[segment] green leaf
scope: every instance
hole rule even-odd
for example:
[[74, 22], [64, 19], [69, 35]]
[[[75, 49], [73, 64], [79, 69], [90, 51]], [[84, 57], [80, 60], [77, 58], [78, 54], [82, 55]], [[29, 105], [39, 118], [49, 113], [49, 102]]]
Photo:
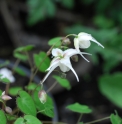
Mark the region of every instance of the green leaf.
[[0, 111], [0, 124], [6, 124], [7, 122], [5, 114], [1, 109]]
[[91, 113], [92, 111], [88, 106], [79, 104], [80, 103], [73, 103], [75, 104], [68, 105], [66, 108], [74, 112], [86, 114], [84, 113]]
[[44, 104], [40, 102], [38, 95], [38, 93], [41, 89], [39, 86], [34, 93], [33, 96], [33, 97], [36, 107], [38, 110], [40, 112], [45, 115], [49, 117], [54, 117], [54, 106], [53, 101], [47, 94], [47, 100]]
[[99, 28], [109, 28], [113, 27], [114, 23], [114, 21], [110, 19], [105, 17], [106, 16], [100, 15], [96, 16], [95, 15], [94, 22]]
[[112, 124], [122, 124], [122, 120], [117, 113], [115, 114], [111, 114], [110, 116], [110, 120]]
[[14, 123], [15, 124], [25, 124], [24, 119], [21, 117], [17, 119]]
[[72, 9], [74, 6], [74, 0], [61, 0], [62, 5], [67, 8], [70, 9]]
[[6, 114], [7, 120], [11, 121], [16, 120], [17, 116], [8, 114]]
[[25, 115], [24, 118], [26, 122], [26, 124], [42, 124], [40, 120], [39, 120], [35, 117], [31, 115]]
[[26, 76], [26, 74], [21, 68], [17, 67], [13, 69], [15, 70], [14, 71], [20, 75], [22, 76]]
[[14, 57], [23, 61], [25, 61], [29, 58], [25, 55], [20, 53], [14, 52]]
[[112, 75], [103, 75], [99, 80], [99, 88], [102, 94], [106, 96], [109, 100], [119, 107], [122, 108], [122, 73], [116, 73]]
[[29, 25], [33, 25], [40, 21], [41, 21], [48, 17], [54, 17], [55, 15], [56, 10], [56, 6], [52, 0], [27, 0], [27, 4], [29, 9], [29, 14], [27, 22]]
[[47, 12], [47, 13], [49, 17], [54, 17], [56, 12], [56, 7], [53, 1], [52, 3], [52, 0], [45, 0], [46, 2], [45, 1], [46, 5], [47, 9], [48, 7]]
[[[50, 63], [50, 59], [49, 58], [45, 52], [41, 52], [38, 54], [34, 54], [34, 62], [36, 66], [41, 72], [45, 72], [48, 67], [49, 67]], [[45, 59], [45, 57], [46, 57], [46, 58]]]
[[71, 86], [69, 81], [68, 80], [55, 75], [54, 74], [53, 78], [56, 79], [57, 82], [63, 87], [69, 90], [71, 89]]
[[20, 90], [22, 90], [22, 87], [11, 87], [9, 90], [9, 94], [15, 96], [17, 95]]
[[0, 90], [0, 97], [2, 94], [2, 90]]
[[82, 122], [78, 123], [81, 124], [85, 124]]
[[56, 45], [53, 47], [57, 47], [61, 46], [61, 37], [56, 37], [54, 38], [53, 38], [48, 41], [48, 45], [53, 46], [51, 45]]
[[0, 64], [0, 68], [1, 68], [8, 65], [10, 62], [8, 60], [6, 61], [5, 62]]
[[0, 81], [6, 84], [10, 83], [10, 80], [7, 78], [1, 78], [1, 75], [0, 77]]
[[35, 46], [33, 45], [29, 45], [25, 46], [19, 47], [14, 50], [14, 52], [24, 52], [32, 50]]
[[26, 89], [29, 90], [34, 90], [37, 86], [37, 84], [33, 83], [32, 83], [28, 86], [26, 86]]
[[54, 110], [47, 107], [46, 106], [44, 112], [42, 112], [43, 114], [48, 116], [49, 117], [53, 118], [54, 116]]
[[25, 115], [24, 118], [21, 117], [16, 120], [14, 124], [42, 124], [40, 120], [39, 120], [35, 117], [31, 115]]
[[19, 96], [21, 97], [17, 97], [16, 101], [17, 103], [18, 108], [19, 108], [23, 113], [28, 114], [35, 116], [36, 116], [36, 110], [35, 105], [31, 97], [27, 92], [23, 91], [19, 91]]

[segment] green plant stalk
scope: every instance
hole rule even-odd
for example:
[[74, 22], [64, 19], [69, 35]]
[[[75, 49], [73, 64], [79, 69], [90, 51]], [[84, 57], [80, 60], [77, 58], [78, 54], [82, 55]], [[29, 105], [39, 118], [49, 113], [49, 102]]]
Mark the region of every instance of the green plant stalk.
[[100, 119], [89, 122], [83, 124], [91, 124], [95, 123], [108, 119], [110, 119], [110, 115], [109, 117], [107, 117]]
[[[34, 69], [31, 69], [31, 74], [30, 79], [28, 85], [29, 86], [33, 80], [38, 71], [38, 69], [37, 67], [35, 71], [34, 74], [32, 70]], [[46, 55], [39, 65], [40, 67], [41, 65], [45, 60], [47, 57]]]
[[43, 121], [42, 120], [43, 124], [67, 124], [69, 123], [59, 122], [55, 122], [47, 121]]
[[[17, 59], [14, 65], [12, 71], [12, 73], [13, 75], [15, 71], [14, 70], [18, 65], [20, 63], [20, 59]], [[9, 94], [8, 93], [10, 87], [10, 83], [6, 84], [5, 90], [5, 94]]]
[[[20, 63], [20, 59], [17, 59], [14, 65], [12, 71], [12, 73], [13, 75], [15, 71], [14, 70], [18, 65]], [[6, 84], [5, 90], [5, 94], [9, 94], [8, 93], [10, 87], [10, 83]], [[5, 107], [3, 104], [2, 107], [3, 111]], [[6, 100], [5, 103], [6, 105]]]
[[65, 37], [66, 38], [70, 36], [74, 36], [77, 37], [77, 35], [75, 34], [70, 34]]
[[80, 114], [79, 118], [78, 119], [77, 124], [79, 124], [80, 121], [83, 115], [84, 114]]
[[28, 52], [26, 50], [25, 53], [27, 55], [29, 64], [32, 70], [33, 65], [30, 57]]
[[57, 82], [56, 80], [51, 87], [45, 92], [47, 93], [49, 92], [56, 86]]

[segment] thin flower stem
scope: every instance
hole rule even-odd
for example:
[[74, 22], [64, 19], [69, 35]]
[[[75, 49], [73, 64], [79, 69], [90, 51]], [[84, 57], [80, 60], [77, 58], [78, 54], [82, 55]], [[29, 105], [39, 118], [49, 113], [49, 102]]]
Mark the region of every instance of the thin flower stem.
[[[20, 62], [20, 61], [21, 60], [17, 59], [14, 65], [12, 70], [12, 74], [14, 74], [15, 71], [14, 70], [18, 65]], [[6, 84], [5, 90], [5, 94], [8, 94], [9, 89], [10, 85], [10, 83]]]
[[83, 124], [91, 124], [95, 123], [108, 119], [110, 119], [110, 115], [109, 117], [107, 117], [93, 121], [85, 123]]
[[12, 115], [16, 114], [15, 113], [19, 111], [19, 110], [20, 109], [16, 108], [12, 111]]
[[83, 115], [84, 114], [80, 114], [79, 118], [78, 119], [77, 124], [79, 124], [80, 121]]
[[[37, 67], [34, 73], [32, 71], [31, 73], [30, 80], [28, 84], [29, 86], [30, 84], [33, 80], [39, 69]], [[40, 67], [41, 65], [45, 60], [47, 57], [46, 55], [39, 65]]]
[[[12, 74], [14, 74], [15, 70], [15, 69], [18, 65], [20, 63], [20, 59], [17, 59], [12, 69]], [[5, 90], [5, 94], [9, 94], [8, 93], [10, 87], [10, 83], [6, 84]], [[4, 107], [6, 106], [2, 105], [2, 109], [6, 108]], [[6, 105], [6, 100], [5, 103]]]
[[3, 111], [5, 107], [5, 103], [2, 101], [1, 100], [2, 104], [2, 109]]
[[57, 82], [56, 80], [51, 87], [45, 92], [47, 93], [49, 92], [56, 86]]
[[69, 123], [59, 122], [55, 122], [47, 121], [43, 121], [42, 120], [43, 124], [67, 124]]
[[17, 59], [14, 65], [12, 70], [12, 74], [14, 74], [15, 70], [14, 69], [19, 65], [20, 61], [20, 59]]
[[25, 53], [27, 55], [29, 64], [32, 70], [33, 66], [33, 65], [30, 57], [28, 52], [26, 50]]
[[78, 35], [74, 34], [70, 34], [65, 37], [66, 38], [70, 36], [75, 36], [76, 37]]

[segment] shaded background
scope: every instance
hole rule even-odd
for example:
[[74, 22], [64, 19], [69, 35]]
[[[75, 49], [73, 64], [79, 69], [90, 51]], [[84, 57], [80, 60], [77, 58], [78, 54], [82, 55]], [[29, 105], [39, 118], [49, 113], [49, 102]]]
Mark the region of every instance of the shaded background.
[[[35, 48], [32, 53], [37, 53], [41, 51], [47, 51], [49, 48], [48, 43], [49, 39], [55, 37], [60, 36], [64, 36], [70, 33], [78, 34], [80, 32], [86, 32], [92, 34], [93, 37], [102, 44], [105, 48], [103, 49], [95, 44], [93, 42], [89, 49], [85, 50], [93, 55], [91, 57], [85, 56], [92, 62], [88, 63], [80, 57], [78, 63], [73, 62], [73, 66], [75, 69], [80, 79], [80, 83], [77, 83], [75, 78], [71, 71], [67, 76], [72, 86], [72, 90], [68, 91], [62, 88], [58, 85], [52, 92], [58, 106], [59, 116], [59, 120], [72, 124], [76, 123], [79, 115], [71, 112], [65, 109], [65, 106], [72, 103], [77, 102], [88, 105], [93, 109], [93, 114], [83, 116], [82, 120], [86, 122], [108, 116], [116, 109], [121, 116], [122, 114], [121, 110], [122, 106], [122, 72], [121, 74], [122, 66], [121, 64], [122, 58], [122, 0], [108, 0], [107, 1], [101, 0], [38, 0], [0, 0], [0, 59], [9, 59], [14, 61], [13, 54], [14, 48], [31, 44], [35, 45]], [[47, 87], [50, 87], [53, 80], [51, 77], [46, 80]], [[42, 79], [45, 74], [38, 73], [38, 74]], [[25, 66], [28, 67], [28, 63], [21, 63]], [[104, 123], [108, 124], [109, 120]], [[72, 42], [74, 40], [71, 38]]]

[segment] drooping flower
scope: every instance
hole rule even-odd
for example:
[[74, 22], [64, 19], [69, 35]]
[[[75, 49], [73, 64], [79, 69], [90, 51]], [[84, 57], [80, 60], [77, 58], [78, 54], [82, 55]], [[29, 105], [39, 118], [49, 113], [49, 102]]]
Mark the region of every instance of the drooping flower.
[[100, 46], [104, 48], [104, 46], [100, 44], [97, 40], [92, 37], [91, 34], [86, 33], [82, 32], [78, 34], [76, 38], [74, 38], [74, 45], [77, 51], [79, 52], [80, 51], [79, 48], [87, 48], [91, 45], [90, 41], [92, 41], [96, 43]]
[[15, 78], [12, 74], [12, 73], [9, 69], [5, 68], [1, 68], [3, 69], [0, 69], [0, 72], [1, 78], [6, 78], [12, 83], [16, 82], [15, 81]]
[[3, 94], [0, 96], [2, 100], [6, 100], [5, 101], [12, 99], [11, 97], [5, 94], [5, 91], [1, 93]]
[[59, 66], [60, 70], [63, 72], [67, 72], [71, 69], [74, 74], [76, 77], [77, 81], [79, 81], [79, 79], [75, 71], [72, 66], [70, 61], [70, 57], [76, 54], [80, 54], [87, 62], [88, 60], [81, 54], [86, 54], [90, 55], [88, 53], [82, 52], [78, 52], [77, 50], [73, 49], [68, 49], [64, 51], [63, 51], [60, 49], [56, 48], [52, 50], [52, 54], [54, 57], [48, 69], [46, 70], [49, 71], [45, 77], [44, 78], [42, 82], [43, 83], [49, 75], [55, 68]]

